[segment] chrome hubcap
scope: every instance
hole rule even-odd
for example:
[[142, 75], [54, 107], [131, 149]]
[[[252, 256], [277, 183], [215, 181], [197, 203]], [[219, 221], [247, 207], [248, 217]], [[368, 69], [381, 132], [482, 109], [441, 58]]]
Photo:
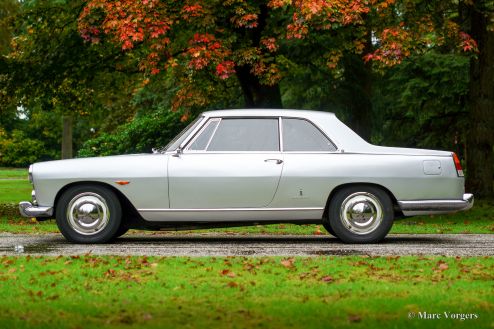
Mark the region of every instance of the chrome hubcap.
[[87, 235], [94, 235], [102, 231], [107, 225], [110, 214], [108, 206], [104, 198], [97, 194], [92, 192], [86, 192], [75, 196], [69, 203], [67, 209], [67, 218], [69, 224], [73, 230], [80, 234]]
[[344, 226], [353, 233], [362, 235], [371, 233], [381, 224], [383, 216], [382, 206], [378, 199], [372, 194], [365, 192], [358, 192], [350, 195], [343, 201], [340, 212], [340, 218]]

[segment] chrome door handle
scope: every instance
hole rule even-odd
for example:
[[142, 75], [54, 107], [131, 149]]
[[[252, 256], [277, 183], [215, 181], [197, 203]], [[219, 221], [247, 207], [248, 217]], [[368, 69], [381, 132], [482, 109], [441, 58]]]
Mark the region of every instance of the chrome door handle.
[[274, 163], [279, 164], [283, 163], [283, 160], [279, 159], [265, 159], [264, 162], [276, 162]]

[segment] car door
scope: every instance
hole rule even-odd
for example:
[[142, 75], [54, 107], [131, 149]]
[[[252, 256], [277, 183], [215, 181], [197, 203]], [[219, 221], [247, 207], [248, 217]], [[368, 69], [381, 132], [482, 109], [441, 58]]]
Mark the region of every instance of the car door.
[[279, 118], [210, 118], [198, 133], [184, 149], [182, 153], [170, 157], [168, 165], [170, 209], [213, 209], [236, 208], [256, 208], [267, 207], [273, 199], [277, 189], [283, 166], [283, 161], [280, 148]]
[[273, 200], [272, 207], [296, 207], [300, 208], [313, 207], [319, 207], [322, 215], [322, 211], [325, 206], [330, 191], [335, 182], [344, 166], [341, 162], [341, 155], [334, 144], [318, 127], [308, 120], [299, 118], [282, 118], [282, 133], [284, 164], [283, 173], [275, 200]]

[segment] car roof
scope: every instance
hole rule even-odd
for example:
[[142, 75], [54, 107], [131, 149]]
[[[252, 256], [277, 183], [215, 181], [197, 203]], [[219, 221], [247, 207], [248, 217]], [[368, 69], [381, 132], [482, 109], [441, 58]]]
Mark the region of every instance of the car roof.
[[280, 116], [296, 117], [307, 118], [313, 118], [317, 116], [320, 117], [321, 115], [331, 117], [329, 116], [335, 117], [334, 113], [330, 112], [320, 111], [300, 110], [292, 109], [264, 109], [234, 109], [222, 110], [210, 111], [202, 113], [205, 117], [230, 117], [253, 116], [265, 117]]

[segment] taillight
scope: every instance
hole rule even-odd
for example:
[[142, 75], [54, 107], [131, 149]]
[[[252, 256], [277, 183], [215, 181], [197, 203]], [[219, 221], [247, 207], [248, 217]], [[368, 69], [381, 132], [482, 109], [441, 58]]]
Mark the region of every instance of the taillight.
[[463, 177], [464, 176], [461, 164], [459, 159], [455, 152], [452, 153], [453, 159], [457, 173], [459, 177]]

